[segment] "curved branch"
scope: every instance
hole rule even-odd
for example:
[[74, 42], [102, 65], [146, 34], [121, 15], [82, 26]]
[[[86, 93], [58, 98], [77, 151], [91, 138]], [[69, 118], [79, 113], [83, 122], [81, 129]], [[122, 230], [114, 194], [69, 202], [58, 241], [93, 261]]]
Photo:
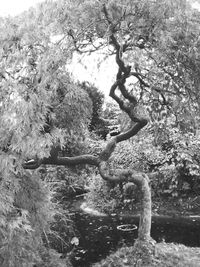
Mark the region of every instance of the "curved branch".
[[99, 158], [100, 162], [99, 163], [103, 161], [107, 161], [110, 157], [116, 146], [117, 142], [117, 137], [113, 137], [107, 144], [103, 151], [100, 153]]
[[[128, 91], [125, 86], [125, 81], [126, 83], [127, 78], [133, 75], [138, 78], [139, 82], [144, 86], [148, 86], [148, 84], [144, 82], [140, 74], [138, 73], [132, 72], [131, 74], [131, 66], [127, 65], [125, 67], [125, 63], [122, 58], [123, 53], [126, 51], [126, 43], [125, 45], [121, 45], [119, 41], [117, 39], [115, 35], [115, 26], [113, 22], [111, 20], [109, 16], [108, 11], [105, 4], [103, 6], [103, 12], [109, 26], [110, 32], [110, 44], [113, 45], [114, 49], [116, 50], [115, 55], [116, 53], [116, 62], [119, 68], [118, 71], [116, 78], [116, 82], [113, 85], [110, 90], [110, 96], [118, 103], [120, 108], [127, 113], [130, 118], [133, 122], [135, 122], [139, 123], [138, 129], [139, 128], [140, 129], [146, 125], [147, 124], [146, 119], [142, 119], [137, 116], [134, 111], [135, 106], [136, 108], [137, 102], [137, 98], [129, 92]], [[122, 95], [125, 99], [129, 101], [129, 105], [114, 93], [118, 87]], [[130, 135], [125, 135], [123, 140], [127, 140], [125, 139], [132, 136], [130, 131]]]
[[41, 160], [35, 159], [37, 160], [32, 160], [28, 161], [23, 164], [22, 165], [23, 168], [26, 169], [33, 170], [39, 168], [41, 165], [43, 160]]
[[118, 79], [111, 87], [109, 96], [113, 98], [118, 104], [121, 109], [125, 108], [124, 107], [124, 103], [122, 99], [115, 94], [115, 90], [116, 90], [119, 84], [119, 83]]
[[[131, 102], [129, 103], [131, 103], [136, 106], [137, 102], [137, 101], [136, 97], [130, 94], [126, 88], [124, 84], [126, 83], [124, 82], [119, 84], [119, 88], [121, 92], [124, 97], [125, 98]], [[126, 79], [125, 80], [126, 82]]]
[[143, 127], [147, 125], [148, 121], [148, 120], [144, 118], [139, 121], [141, 122], [136, 123], [131, 129], [126, 132], [120, 134], [116, 136], [117, 142], [118, 143], [122, 141], [128, 140], [129, 139], [137, 134]]
[[110, 34], [109, 39], [110, 37], [110, 44], [112, 44], [116, 50], [116, 61], [119, 67], [124, 74], [128, 75], [130, 72], [130, 66], [128, 66], [126, 67], [123, 60], [121, 58], [123, 52], [125, 52], [126, 46], [127, 45], [120, 45], [120, 44], [117, 40], [114, 34], [116, 30], [115, 29], [117, 24], [114, 24], [110, 18], [109, 17], [108, 11], [105, 4], [103, 6], [103, 12], [105, 16], [107, 22], [108, 22]]

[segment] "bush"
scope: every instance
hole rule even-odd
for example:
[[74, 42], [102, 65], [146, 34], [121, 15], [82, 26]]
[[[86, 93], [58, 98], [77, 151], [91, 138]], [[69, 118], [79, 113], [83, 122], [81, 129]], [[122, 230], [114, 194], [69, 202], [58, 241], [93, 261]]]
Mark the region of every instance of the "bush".
[[[41, 236], [45, 235], [48, 240], [48, 235], [51, 231], [50, 226], [54, 221], [55, 217], [59, 212], [59, 208], [58, 204], [52, 201], [53, 194], [54, 190], [46, 181], [42, 181], [38, 172], [31, 173], [27, 171], [22, 174], [15, 175], [15, 179], [11, 179], [10, 182], [3, 180], [1, 184], [1, 189], [5, 188], [10, 192], [4, 200], [4, 194], [1, 195], [2, 200], [1, 205], [2, 205], [1, 214], [0, 245], [1, 249], [0, 258], [0, 264], [2, 267], [13, 266], [18, 267], [25, 266], [23, 267], [41, 266], [49, 266], [53, 267], [58, 266], [65, 266], [63, 261], [59, 260], [61, 255], [52, 250], [49, 246], [45, 246], [45, 243]], [[9, 206], [8, 200], [12, 200], [14, 204]], [[56, 265], [55, 263], [55, 256], [58, 260]], [[44, 257], [44, 255], [49, 255], [48, 257]], [[13, 196], [10, 194], [14, 192]], [[53, 252], [54, 257], [51, 256]]]
[[105, 181], [99, 176], [101, 175], [95, 175], [97, 176], [92, 176], [90, 179], [89, 186], [89, 190], [90, 190], [86, 197], [87, 204], [92, 208], [99, 210], [97, 211], [109, 213], [114, 211], [120, 204], [121, 194], [119, 187], [120, 186], [116, 186], [116, 187]]

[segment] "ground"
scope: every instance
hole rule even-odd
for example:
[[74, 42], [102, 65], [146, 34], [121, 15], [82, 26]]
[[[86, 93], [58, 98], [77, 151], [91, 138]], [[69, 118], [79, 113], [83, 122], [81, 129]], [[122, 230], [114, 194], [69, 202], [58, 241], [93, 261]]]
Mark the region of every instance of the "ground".
[[139, 248], [134, 246], [132, 247], [125, 247], [120, 249], [116, 252], [110, 255], [105, 259], [100, 262], [93, 265], [95, 267], [175, 267], [173, 266], [180, 267], [200, 267], [200, 252], [199, 248], [189, 248], [183, 245], [179, 245], [171, 243], [170, 244], [164, 243], [157, 243], [154, 245], [150, 245], [150, 247], [143, 245], [142, 244], [142, 248], [138, 249]]

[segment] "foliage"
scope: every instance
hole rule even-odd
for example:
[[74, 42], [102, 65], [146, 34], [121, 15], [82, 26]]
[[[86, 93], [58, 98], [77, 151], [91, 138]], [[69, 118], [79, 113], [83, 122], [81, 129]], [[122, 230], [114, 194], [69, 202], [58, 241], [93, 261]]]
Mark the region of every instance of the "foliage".
[[98, 90], [95, 86], [88, 84], [85, 82], [79, 85], [87, 92], [89, 96], [92, 101], [92, 113], [91, 120], [89, 126], [89, 130], [92, 131], [99, 136], [105, 139], [105, 138], [108, 133], [107, 125], [106, 124], [102, 116], [103, 111], [103, 107], [104, 97], [103, 93]]
[[0, 120], [1, 124], [0, 135], [0, 172], [1, 180], [0, 185], [2, 193], [0, 202], [1, 222], [1, 266], [21, 266], [32, 266], [36, 264], [43, 266], [57, 266], [62, 263], [58, 255], [47, 247], [43, 237], [48, 235], [51, 231], [50, 226], [54, 221], [54, 216], [62, 217], [62, 213], [52, 200], [51, 191], [44, 180], [40, 181], [40, 173], [28, 172], [23, 169], [24, 162], [29, 159], [48, 157], [52, 146], [57, 143], [70, 149], [70, 153], [77, 153], [77, 144], [82, 143], [90, 120], [91, 108], [89, 98], [85, 92], [73, 84], [65, 70], [65, 64], [70, 55], [70, 50], [66, 47], [59, 47], [51, 41], [51, 31], [48, 26], [44, 26], [44, 17], [39, 10], [33, 9], [19, 17], [2, 19], [0, 24], [1, 32], [0, 41], [2, 49], [0, 55], [1, 59], [0, 70], [1, 74], [0, 81]]
[[[189, 189], [192, 193], [199, 194], [200, 179], [199, 181], [200, 173], [199, 169], [200, 167], [199, 162], [198, 157], [199, 159], [199, 143], [200, 141], [199, 136], [192, 133], [183, 133], [177, 129], [169, 128], [165, 132], [165, 138], [161, 146], [163, 151], [165, 155], [165, 161], [162, 167], [161, 165], [158, 171], [164, 174], [169, 171], [168, 177], [170, 174], [170, 168], [171, 170], [171, 178], [170, 176], [171, 183], [169, 187], [169, 193], [176, 195]], [[166, 183], [164, 179], [163, 184]]]
[[41, 177], [46, 180], [50, 183], [54, 184], [56, 190], [54, 196], [54, 200], [58, 201], [60, 204], [65, 203], [65, 200], [68, 200], [74, 196], [78, 190], [84, 190], [84, 187], [86, 183], [86, 178], [84, 177], [88, 174], [87, 173], [84, 168], [80, 167], [73, 167], [69, 168], [69, 167], [62, 166], [50, 167], [50, 166], [46, 168], [41, 168]]
[[112, 213], [115, 209], [120, 203], [121, 193], [119, 187], [114, 187], [108, 183], [101, 179], [100, 175], [93, 176], [89, 178], [91, 179], [89, 183], [89, 190], [90, 190], [86, 197], [86, 200], [89, 206], [99, 211], [108, 213]]
[[54, 100], [53, 106], [53, 110], [55, 113], [55, 125], [61, 129], [64, 136], [64, 142], [63, 151], [68, 155], [72, 155], [79, 154], [84, 149], [84, 145], [85, 139], [87, 135], [92, 115], [92, 102], [85, 91], [79, 86], [75, 85], [68, 80], [65, 84], [62, 85], [65, 89], [64, 97], [61, 102], [56, 99], [57, 101]]
[[[43, 260], [43, 253], [50, 253], [47, 248], [43, 248], [42, 233], [48, 233], [50, 230], [49, 226], [53, 221], [54, 216], [58, 211], [56, 204], [53, 205], [51, 200], [52, 196], [52, 191], [46, 182], [40, 180], [38, 173], [27, 173], [20, 176], [18, 175], [9, 180], [2, 180], [1, 185], [2, 189], [1, 210], [1, 266], [31, 266], [35, 263], [40, 263], [47, 264]], [[4, 200], [5, 191], [4, 186], [6, 186], [8, 194]], [[16, 182], [18, 185], [16, 188]]]
[[112, 133], [119, 133], [121, 129], [120, 128], [121, 121], [120, 120], [122, 112], [119, 107], [115, 102], [106, 100], [108, 101], [105, 102], [105, 107], [103, 113], [104, 118], [107, 122], [109, 131], [109, 134], [112, 135]]

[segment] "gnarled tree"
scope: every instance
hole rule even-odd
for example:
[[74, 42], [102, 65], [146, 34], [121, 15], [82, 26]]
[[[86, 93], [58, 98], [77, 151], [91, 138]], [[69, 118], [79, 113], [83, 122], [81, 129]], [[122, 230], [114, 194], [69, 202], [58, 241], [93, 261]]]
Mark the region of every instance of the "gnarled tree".
[[[120, 43], [115, 34], [115, 28], [116, 26], [110, 17], [109, 13], [105, 4], [102, 7], [102, 12], [105, 17], [105, 22], [109, 31], [108, 35], [109, 39], [109, 44], [113, 46], [113, 52], [116, 56], [116, 63], [118, 67], [118, 71], [116, 76], [116, 80], [113, 84], [110, 90], [110, 95], [118, 104], [121, 110], [127, 113], [132, 122], [132, 127], [125, 132], [122, 133], [111, 139], [106, 146], [98, 156], [88, 155], [83, 155], [72, 157], [59, 157], [59, 146], [51, 148], [50, 157], [41, 159], [42, 160], [28, 162], [24, 164], [24, 168], [29, 169], [33, 169], [38, 168], [41, 164], [71, 166], [81, 164], [88, 164], [97, 166], [101, 177], [105, 180], [117, 183], [126, 182], [132, 182], [136, 184], [141, 192], [142, 200], [142, 207], [139, 230], [139, 240], [150, 240], [151, 218], [151, 196], [148, 176], [145, 174], [137, 172], [133, 170], [109, 170], [108, 161], [117, 144], [134, 136], [148, 123], [148, 118], [146, 114], [137, 114], [137, 106], [138, 102], [136, 97], [128, 91], [125, 84], [127, 79], [133, 75], [137, 77], [140, 83], [144, 83], [139, 73], [133, 72], [132, 73], [130, 65], [126, 65], [123, 59], [123, 55], [128, 47], [127, 44]], [[116, 90], [119, 90], [120, 96], [116, 95]]]
[[[43, 3], [37, 10], [32, 10], [13, 19], [4, 19], [0, 21], [1, 32], [0, 95], [1, 128], [0, 133], [0, 173], [1, 177], [0, 186], [2, 193], [0, 200], [1, 208], [0, 234], [2, 238], [1, 249], [1, 266], [7, 266], [11, 255], [14, 262], [20, 253], [18, 243], [12, 241], [18, 239], [25, 248], [27, 253], [21, 257], [31, 264], [38, 259], [37, 250], [43, 228], [46, 223], [43, 218], [50, 219], [45, 210], [37, 225], [34, 216], [28, 218], [27, 213], [36, 214], [42, 205], [36, 205], [34, 195], [30, 194], [29, 186], [40, 193], [40, 200], [46, 203], [47, 199], [42, 197], [43, 190], [36, 190], [42, 186], [34, 173], [30, 173], [27, 169], [33, 170], [38, 168], [42, 165], [73, 166], [80, 164], [89, 164], [97, 167], [102, 178], [108, 181], [121, 182], [134, 182], [141, 192], [142, 200], [142, 207], [139, 231], [139, 240], [150, 240], [151, 216], [151, 196], [148, 176], [130, 169], [126, 170], [109, 169], [108, 161], [117, 144], [134, 136], [149, 122], [143, 105], [149, 107], [152, 114], [155, 110], [150, 109], [154, 105], [173, 111], [173, 99], [183, 97], [195, 110], [199, 110], [199, 16], [199, 12], [194, 12], [187, 5], [187, 1], [179, 0], [174, 1], [170, 0], [122, 0], [101, 0], [67, 1], [62, 0]], [[101, 50], [109, 56], [114, 56], [118, 70], [113, 84], [110, 89], [110, 96], [128, 116], [130, 120], [130, 128], [111, 139], [98, 155], [81, 154], [79, 149], [74, 150], [75, 146], [82, 140], [90, 122], [92, 105], [86, 93], [71, 82], [70, 76], [66, 72], [66, 64], [75, 52], [82, 54], [95, 52]], [[60, 152], [66, 145], [70, 151], [69, 156], [63, 157]], [[126, 82], [134, 76], [134, 85], [128, 87]], [[30, 257], [29, 251], [33, 248], [30, 244], [34, 244], [35, 253], [34, 257]], [[59, 41], [51, 41], [57, 34]], [[38, 235], [38, 244], [35, 240], [35, 231]], [[33, 202], [27, 202], [29, 194]], [[11, 252], [10, 243], [15, 248]], [[22, 266], [20, 260], [18, 266]], [[23, 240], [21, 234], [23, 230]]]

